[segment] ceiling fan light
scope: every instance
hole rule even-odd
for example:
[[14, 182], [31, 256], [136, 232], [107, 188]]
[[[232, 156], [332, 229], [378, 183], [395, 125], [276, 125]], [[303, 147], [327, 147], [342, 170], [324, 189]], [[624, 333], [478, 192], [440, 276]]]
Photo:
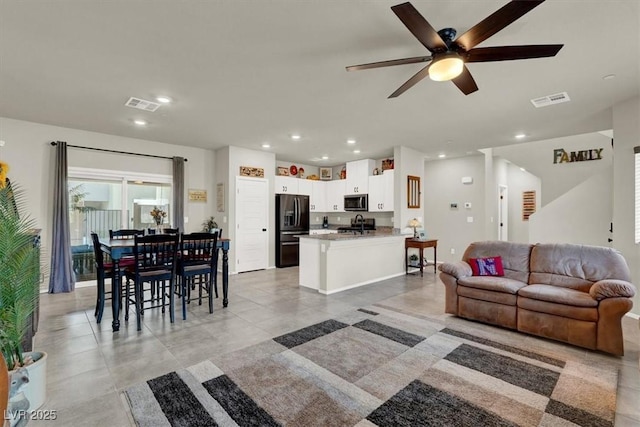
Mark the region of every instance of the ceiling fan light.
[[438, 81], [446, 81], [454, 79], [462, 73], [464, 65], [463, 60], [455, 53], [451, 53], [443, 56], [431, 64], [429, 68], [429, 76], [431, 80]]

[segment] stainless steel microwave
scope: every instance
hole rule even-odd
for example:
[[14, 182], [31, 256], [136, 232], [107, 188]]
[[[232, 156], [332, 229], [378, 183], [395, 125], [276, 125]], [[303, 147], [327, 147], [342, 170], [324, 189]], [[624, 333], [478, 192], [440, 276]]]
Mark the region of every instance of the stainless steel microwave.
[[365, 195], [348, 195], [344, 196], [344, 211], [368, 211], [368, 195], [364, 194]]

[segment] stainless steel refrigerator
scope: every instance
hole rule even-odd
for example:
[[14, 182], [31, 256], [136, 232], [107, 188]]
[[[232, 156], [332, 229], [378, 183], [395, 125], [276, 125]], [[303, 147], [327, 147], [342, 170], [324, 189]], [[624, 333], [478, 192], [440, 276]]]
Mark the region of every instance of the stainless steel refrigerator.
[[276, 266], [281, 267], [297, 266], [299, 263], [299, 239], [293, 236], [304, 234], [309, 234], [309, 196], [301, 195], [295, 195], [277, 194], [276, 199]]

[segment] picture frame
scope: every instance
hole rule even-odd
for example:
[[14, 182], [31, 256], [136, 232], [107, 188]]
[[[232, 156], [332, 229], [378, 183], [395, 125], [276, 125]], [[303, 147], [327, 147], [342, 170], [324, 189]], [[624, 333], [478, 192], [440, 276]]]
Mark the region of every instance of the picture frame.
[[320, 180], [331, 180], [332, 174], [332, 168], [324, 168], [322, 166], [319, 170]]
[[289, 176], [289, 169], [286, 167], [278, 166], [280, 167], [277, 167], [278, 176]]
[[417, 228], [416, 231], [417, 236], [416, 240], [422, 241], [426, 241], [429, 240], [427, 236], [426, 232], [424, 228]]

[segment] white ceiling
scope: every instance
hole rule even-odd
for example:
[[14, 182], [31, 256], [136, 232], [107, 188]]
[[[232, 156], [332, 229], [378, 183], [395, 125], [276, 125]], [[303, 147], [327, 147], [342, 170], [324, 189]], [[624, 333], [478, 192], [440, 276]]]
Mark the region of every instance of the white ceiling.
[[[480, 89], [466, 97], [450, 82], [436, 83], [426, 79], [395, 100], [386, 97], [422, 67], [416, 64], [346, 73], [344, 66], [428, 54], [390, 9], [397, 1], [305, 0], [142, 1], [138, 0], [74, 1], [1, 0], [0, 5], [0, 116], [130, 137], [214, 149], [228, 144], [260, 150], [262, 142], [269, 142], [278, 159], [310, 164], [331, 165], [358, 158], [380, 158], [390, 155], [395, 144], [412, 147], [432, 158], [443, 152], [452, 157], [482, 148], [515, 143], [514, 134], [524, 132], [531, 141], [612, 128], [611, 105], [640, 94], [640, 0], [549, 0], [478, 46], [565, 43], [556, 58], [473, 64], [468, 65]], [[506, 3], [506, 1], [416, 0], [411, 2], [435, 28], [455, 27], [459, 35]], [[123, 106], [130, 96], [151, 100], [162, 93], [175, 101], [152, 114]], [[536, 110], [530, 99], [567, 90], [572, 102]], [[345, 139], [354, 137], [361, 154], [353, 154]], [[143, 129], [132, 125], [134, 119], [145, 118], [150, 124]], [[289, 135], [299, 132], [303, 139], [293, 143]], [[607, 74], [616, 74], [616, 79], [602, 80]], [[324, 154], [330, 159], [317, 161]]]

